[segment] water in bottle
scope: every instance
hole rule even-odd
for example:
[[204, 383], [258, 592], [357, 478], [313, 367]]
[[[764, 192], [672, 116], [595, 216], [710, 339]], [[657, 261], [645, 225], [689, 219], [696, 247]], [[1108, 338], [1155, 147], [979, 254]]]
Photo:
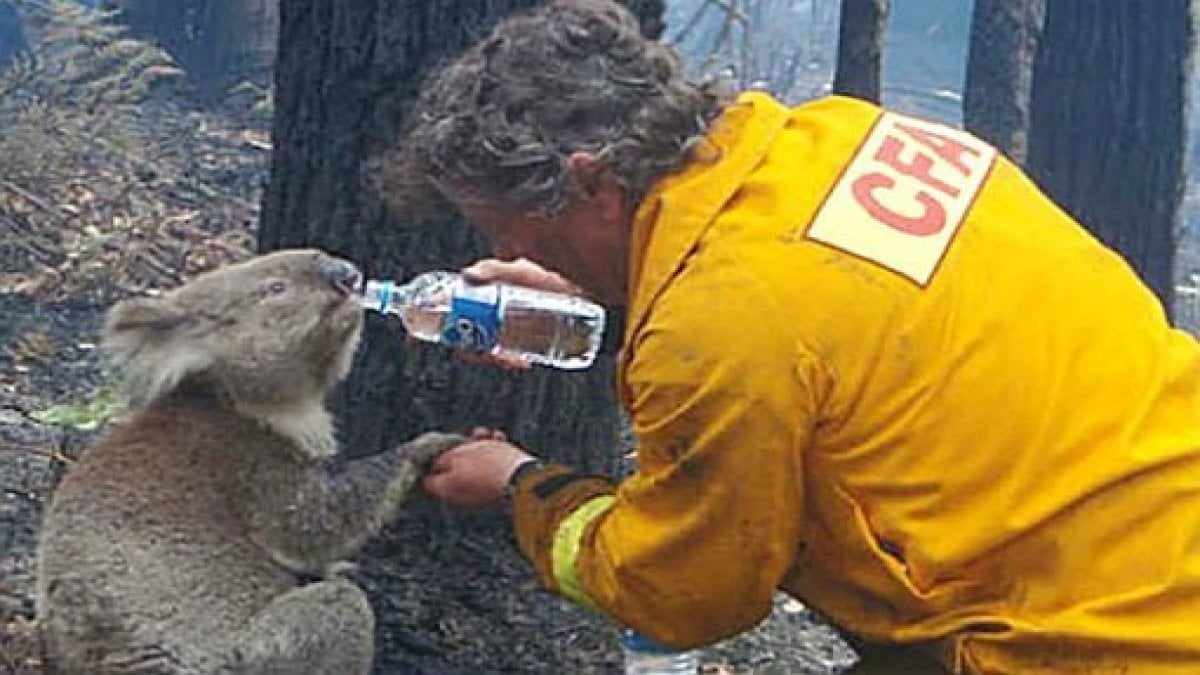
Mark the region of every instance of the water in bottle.
[[598, 351], [603, 333], [605, 313], [599, 305], [578, 297], [504, 284], [469, 284], [457, 273], [441, 271], [423, 273], [404, 285], [382, 280], [368, 280], [361, 287], [364, 308], [398, 316], [411, 336], [422, 340], [479, 352], [515, 356], [529, 362], [565, 369], [583, 369], [592, 364]]
[[621, 644], [624, 661], [624, 675], [695, 675], [699, 668], [699, 653], [694, 650], [675, 650], [656, 643], [637, 631], [627, 629], [622, 632]]

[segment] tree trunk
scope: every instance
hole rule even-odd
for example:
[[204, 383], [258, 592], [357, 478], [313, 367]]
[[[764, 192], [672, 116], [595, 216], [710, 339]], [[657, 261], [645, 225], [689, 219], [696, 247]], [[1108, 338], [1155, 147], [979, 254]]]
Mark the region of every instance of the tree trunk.
[[156, 40], [187, 71], [189, 78], [204, 97], [217, 97], [242, 80], [262, 84], [269, 82], [278, 30], [279, 0], [119, 0], [117, 6], [121, 8], [123, 20], [132, 28], [135, 34]]
[[27, 45], [22, 24], [22, 19], [20, 14], [12, 4], [6, 0], [0, 0], [0, 72], [7, 68], [13, 58], [20, 52], [26, 49]]
[[[452, 56], [482, 36], [504, 13], [538, 4], [535, 0], [391, 2], [384, 0], [297, 0], [282, 3], [276, 86], [273, 163], [258, 238], [262, 250], [315, 245], [358, 262], [368, 276], [404, 279], [428, 269], [455, 269], [486, 254], [484, 242], [453, 213], [425, 222], [388, 210], [363, 178], [370, 160], [392, 142], [427, 67]], [[590, 641], [605, 640], [605, 622], [532, 589], [528, 566], [516, 560], [506, 522], [458, 517], [449, 530], [442, 514], [414, 507], [364, 562], [365, 583], [385, 604], [379, 620], [380, 660], [397, 672], [443, 672], [449, 663], [490, 672], [578, 672], [595, 653], [553, 646], [544, 631], [580, 630]], [[398, 324], [370, 315], [354, 369], [334, 402], [345, 447], [351, 453], [372, 453], [428, 429], [465, 430], [477, 425], [504, 429], [512, 440], [544, 456], [588, 471], [613, 472], [621, 457], [611, 344], [619, 327], [610, 314], [609, 348], [593, 368], [581, 373], [539, 369], [517, 375], [463, 363], [443, 348], [407, 342]], [[662, 0], [644, 0], [634, 3], [648, 32], [661, 32]], [[475, 626], [466, 642], [445, 634], [448, 626]], [[546, 627], [541, 620], [510, 622], [508, 612], [527, 616], [552, 615]], [[463, 598], [463, 584], [473, 587], [471, 598]]]
[[1015, 162], [1023, 164], [1027, 153], [1033, 64], [1045, 16], [1045, 0], [974, 0], [963, 107], [964, 127], [993, 144]]
[[1139, 0], [1083, 3], [1049, 0], [1042, 42], [1035, 59], [1028, 164], [1031, 174], [1050, 195], [1108, 244], [1122, 253], [1170, 310], [1174, 294], [1173, 273], [1178, 214], [1184, 188], [1188, 80], [1192, 47], [1192, 18], [1189, 0]]
[[883, 45], [889, 9], [889, 0], [842, 0], [838, 42], [837, 63], [833, 87], [834, 93], [879, 103], [880, 99], [880, 79]]
[[627, 7], [640, 18], [642, 34], [656, 39], [660, 38], [665, 28], [664, 15], [666, 0], [621, 0], [621, 4]]

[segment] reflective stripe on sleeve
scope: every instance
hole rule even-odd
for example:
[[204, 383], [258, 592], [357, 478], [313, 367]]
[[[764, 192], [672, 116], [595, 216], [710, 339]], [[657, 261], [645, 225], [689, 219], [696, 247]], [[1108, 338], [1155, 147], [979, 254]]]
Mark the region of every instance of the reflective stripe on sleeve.
[[609, 510], [614, 502], [614, 496], [606, 494], [594, 498], [582, 504], [561, 522], [554, 536], [552, 555], [552, 561], [554, 580], [560, 593], [566, 597], [594, 611], [600, 611], [584, 590], [577, 574], [575, 562], [578, 555], [583, 534], [592, 521]]

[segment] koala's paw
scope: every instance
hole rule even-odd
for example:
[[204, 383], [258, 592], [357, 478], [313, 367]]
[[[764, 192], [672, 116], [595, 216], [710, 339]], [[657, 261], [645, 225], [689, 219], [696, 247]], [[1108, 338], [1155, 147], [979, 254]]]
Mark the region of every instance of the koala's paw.
[[419, 468], [423, 473], [435, 458], [443, 452], [468, 441], [467, 437], [457, 434], [434, 432], [427, 432], [398, 447], [396, 452]]

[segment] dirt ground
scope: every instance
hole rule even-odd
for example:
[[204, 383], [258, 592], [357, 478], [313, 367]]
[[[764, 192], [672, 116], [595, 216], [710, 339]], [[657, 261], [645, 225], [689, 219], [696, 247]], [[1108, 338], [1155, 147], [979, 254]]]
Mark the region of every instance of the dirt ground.
[[[620, 673], [620, 657], [616, 647], [616, 628], [609, 622], [541, 590], [509, 536], [496, 538], [497, 529], [508, 531], [508, 523], [498, 517], [453, 513], [419, 499], [360, 556], [354, 577], [366, 588], [378, 613], [378, 673], [414, 674], [543, 673]], [[29, 415], [52, 404], [73, 401], [102, 382], [95, 346], [103, 307], [65, 303], [40, 303], [22, 294], [0, 294], [0, 628], [0, 672], [36, 673], [36, 649], [32, 639], [34, 554], [41, 507], [71, 457], [79, 455], [92, 434], [39, 424]], [[854, 655], [832, 630], [802, 606], [781, 596], [772, 616], [755, 630], [705, 650], [702, 659], [706, 672], [805, 673], [839, 673], [853, 663]]]

